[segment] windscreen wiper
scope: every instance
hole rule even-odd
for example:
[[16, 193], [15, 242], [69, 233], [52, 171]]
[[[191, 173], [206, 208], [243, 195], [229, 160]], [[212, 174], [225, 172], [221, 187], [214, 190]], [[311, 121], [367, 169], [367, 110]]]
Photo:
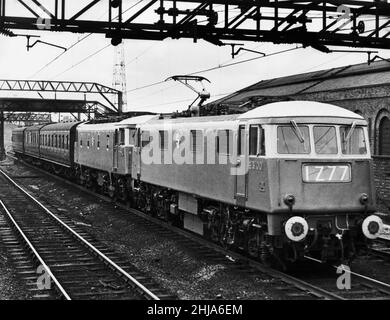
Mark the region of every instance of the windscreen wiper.
[[346, 137], [345, 136], [345, 141], [348, 141], [351, 137], [356, 127], [357, 123], [355, 120], [352, 124], [350, 129]]
[[290, 122], [294, 131], [295, 135], [298, 137], [299, 141], [303, 144], [305, 141], [304, 137], [298, 126], [295, 121], [296, 120], [291, 120]]

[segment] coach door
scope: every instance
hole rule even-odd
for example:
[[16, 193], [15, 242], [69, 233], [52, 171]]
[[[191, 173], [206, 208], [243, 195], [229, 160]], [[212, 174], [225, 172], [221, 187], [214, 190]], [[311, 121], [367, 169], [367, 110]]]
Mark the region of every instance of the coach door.
[[244, 125], [240, 125], [238, 131], [236, 142], [237, 142], [237, 157], [235, 165], [234, 163], [235, 168], [232, 173], [235, 174], [235, 196], [238, 205], [244, 205], [247, 198], [247, 181], [248, 177], [247, 172], [247, 142], [248, 138], [246, 126]]

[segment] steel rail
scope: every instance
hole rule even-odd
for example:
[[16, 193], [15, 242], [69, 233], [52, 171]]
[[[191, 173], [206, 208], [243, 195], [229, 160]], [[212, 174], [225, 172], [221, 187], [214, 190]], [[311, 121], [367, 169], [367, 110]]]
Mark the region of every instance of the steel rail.
[[[299, 289], [307, 292], [315, 296], [324, 298], [326, 300], [347, 300], [339, 295], [316, 286], [278, 270], [267, 267], [259, 262], [254, 260], [239, 253], [228, 250], [205, 239], [200, 238], [189, 233], [177, 227], [167, 224], [162, 221], [157, 220], [136, 209], [132, 208], [120, 203], [116, 203], [117, 206], [139, 217], [164, 228], [165, 229], [182, 236], [187, 239], [194, 241], [221, 254], [231, 257], [236, 260], [242, 261], [246, 263], [250, 266], [263, 273], [280, 280]], [[25, 166], [30, 167], [70, 186], [104, 201], [112, 203], [112, 200], [105, 196], [96, 193], [66, 179], [55, 175], [42, 169], [32, 165], [16, 157], [12, 154], [8, 152], [8, 156], [24, 164]]]
[[13, 225], [17, 230], [29, 247], [41, 264], [49, 275], [51, 280], [52, 280], [65, 298], [67, 300], [71, 300], [71, 298], [54, 275], [50, 269], [44, 261], [33, 245], [22, 230], [14, 219], [12, 215], [9, 211], [1, 199], [0, 202], [1, 205], [8, 217], [11, 221]]
[[120, 273], [123, 276], [137, 287], [143, 291], [151, 300], [160, 300], [160, 298], [148, 289], [137, 280], [119, 266], [96, 248], [72, 229], [62, 221], [54, 214], [28, 192], [20, 186], [0, 168], [0, 173], [18, 189], [26, 195], [45, 211], [50, 216], [62, 226], [85, 245], [96, 254], [110, 266]]
[[[389, 290], [390, 290], [390, 284], [368, 277], [358, 273], [354, 272], [350, 270], [351, 271], [347, 271], [352, 275], [369, 282], [374, 283]], [[318, 263], [322, 263], [320, 260], [313, 258], [309, 256], [305, 256], [306, 259]], [[332, 269], [333, 268], [337, 270], [340, 267], [338, 266], [332, 265]]]

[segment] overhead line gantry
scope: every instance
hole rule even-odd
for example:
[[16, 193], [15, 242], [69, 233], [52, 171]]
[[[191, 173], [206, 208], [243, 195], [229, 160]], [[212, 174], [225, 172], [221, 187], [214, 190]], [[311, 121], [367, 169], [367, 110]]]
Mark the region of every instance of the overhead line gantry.
[[[387, 1], [321, 0], [302, 1], [292, 0], [214, 0], [210, 1], [200, 0], [143, 0], [136, 5], [126, 0], [79, 0], [76, 7], [72, 0], [46, 0], [44, 5], [39, 0], [0, 0], [0, 27], [4, 34], [10, 35], [18, 30], [43, 30], [82, 33], [101, 33], [112, 39], [113, 44], [118, 44], [124, 39], [163, 40], [167, 38], [177, 39], [182, 38], [202, 39], [220, 46], [226, 41], [246, 41], [284, 43], [298, 43], [325, 51], [327, 45], [374, 48], [390, 48], [390, 5]], [[96, 8], [105, 8], [107, 13], [100, 19], [96, 19]], [[9, 8], [12, 2], [14, 12], [20, 12], [15, 16]]]

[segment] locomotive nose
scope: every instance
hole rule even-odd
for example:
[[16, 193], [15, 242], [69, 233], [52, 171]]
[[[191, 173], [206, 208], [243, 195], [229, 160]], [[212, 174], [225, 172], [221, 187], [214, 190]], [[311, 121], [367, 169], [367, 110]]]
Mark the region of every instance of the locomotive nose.
[[362, 230], [365, 236], [370, 239], [375, 239], [379, 236], [383, 229], [383, 223], [382, 219], [377, 216], [373, 215], [371, 215], [364, 220], [362, 226]]

